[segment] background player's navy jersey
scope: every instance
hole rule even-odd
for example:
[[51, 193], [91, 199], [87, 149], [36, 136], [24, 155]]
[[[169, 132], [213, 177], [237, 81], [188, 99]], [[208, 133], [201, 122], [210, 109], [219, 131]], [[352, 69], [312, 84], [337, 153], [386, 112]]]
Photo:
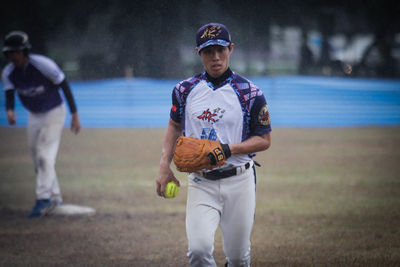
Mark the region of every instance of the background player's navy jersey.
[[31, 54], [27, 66], [23, 69], [17, 68], [10, 62], [3, 70], [2, 78], [4, 90], [16, 89], [23, 105], [30, 111], [34, 113], [39, 113], [48, 111], [61, 104], [62, 100], [59, 90], [59, 85], [65, 78], [64, 74], [53, 60], [41, 55]]

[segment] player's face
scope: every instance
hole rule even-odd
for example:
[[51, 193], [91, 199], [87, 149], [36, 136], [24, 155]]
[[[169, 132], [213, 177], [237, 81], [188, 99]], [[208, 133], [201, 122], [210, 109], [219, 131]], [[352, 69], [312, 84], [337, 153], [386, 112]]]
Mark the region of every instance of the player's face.
[[229, 57], [233, 50], [233, 44], [229, 47], [231, 48], [222, 46], [216, 45], [209, 46], [201, 50], [199, 54], [202, 60], [202, 62], [207, 73], [212, 77], [216, 78], [220, 76], [228, 69], [229, 63]]
[[23, 68], [26, 64], [28, 60], [23, 51], [10, 51], [8, 52], [7, 53], [7, 57], [15, 66], [19, 68]]

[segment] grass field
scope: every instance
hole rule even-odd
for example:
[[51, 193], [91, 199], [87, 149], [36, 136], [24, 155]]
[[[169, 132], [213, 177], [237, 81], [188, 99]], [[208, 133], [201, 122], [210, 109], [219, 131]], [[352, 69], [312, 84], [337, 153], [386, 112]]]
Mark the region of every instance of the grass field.
[[[186, 178], [183, 173], [176, 173], [182, 185], [178, 197], [171, 200], [159, 199], [155, 192], [155, 183], [164, 129], [85, 129], [77, 137], [65, 130], [60, 148], [57, 164], [57, 169], [65, 202], [94, 207], [98, 213], [91, 217], [48, 217], [36, 219], [26, 219], [34, 200], [35, 178], [26, 139], [25, 129], [0, 128], [0, 249], [0, 266], [187, 266], [187, 245], [185, 227]], [[263, 166], [257, 169], [257, 212], [252, 238], [252, 266], [400, 266], [400, 127], [371, 128], [294, 129], [280, 128], [272, 130], [272, 147], [255, 158]], [[215, 257], [219, 267], [224, 263], [220, 230], [216, 235]]]

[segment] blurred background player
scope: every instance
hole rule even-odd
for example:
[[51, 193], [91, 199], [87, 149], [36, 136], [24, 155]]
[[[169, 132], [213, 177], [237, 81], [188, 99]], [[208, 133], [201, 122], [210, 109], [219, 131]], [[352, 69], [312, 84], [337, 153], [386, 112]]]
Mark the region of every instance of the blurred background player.
[[256, 174], [252, 158], [256, 152], [268, 149], [271, 143], [270, 133], [271, 129], [268, 110], [264, 95], [255, 85], [229, 68], [229, 59], [234, 47], [228, 29], [223, 24], [211, 23], [200, 28], [196, 35], [196, 49], [206, 71], [176, 84], [172, 94], [172, 107], [167, 131], [163, 142], [159, 173], [156, 182], [158, 196], [165, 197], [165, 187], [168, 182], [173, 181], [179, 184], [170, 167], [177, 138], [181, 135], [202, 139], [216, 140], [224, 144], [228, 144], [231, 154], [226, 163], [219, 168], [212, 171], [205, 170], [189, 174], [186, 216], [186, 229], [189, 248], [188, 255], [191, 266], [216, 266], [213, 256], [215, 231], [219, 225], [223, 236], [223, 246], [227, 261], [227, 266], [250, 266], [250, 237], [255, 215]]
[[16, 115], [14, 111], [16, 90], [24, 107], [29, 111], [27, 128], [29, 145], [31, 152], [37, 177], [36, 186], [36, 202], [29, 217], [37, 217], [45, 214], [57, 205], [62, 204], [62, 197], [55, 169], [56, 158], [59, 146], [66, 115], [66, 109], [59, 91], [62, 88], [72, 116], [70, 129], [76, 135], [81, 129], [80, 121], [72, 92], [63, 72], [53, 60], [42, 55], [30, 54], [31, 45], [27, 33], [20, 31], [12, 31], [4, 38], [3, 54], [11, 62], [4, 67], [2, 74], [2, 81], [5, 92], [7, 119], [9, 125], [16, 125]]

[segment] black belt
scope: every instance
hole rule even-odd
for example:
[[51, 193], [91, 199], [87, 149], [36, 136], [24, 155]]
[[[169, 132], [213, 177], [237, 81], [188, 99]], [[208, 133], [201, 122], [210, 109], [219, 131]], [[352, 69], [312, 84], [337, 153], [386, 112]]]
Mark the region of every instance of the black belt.
[[[224, 169], [218, 169], [213, 171], [207, 172], [203, 172], [202, 175], [205, 178], [209, 180], [217, 180], [230, 177], [239, 174], [237, 170], [241, 170], [241, 167], [232, 167], [234, 168]], [[250, 162], [249, 162], [244, 165], [244, 169], [246, 170], [250, 168]]]

